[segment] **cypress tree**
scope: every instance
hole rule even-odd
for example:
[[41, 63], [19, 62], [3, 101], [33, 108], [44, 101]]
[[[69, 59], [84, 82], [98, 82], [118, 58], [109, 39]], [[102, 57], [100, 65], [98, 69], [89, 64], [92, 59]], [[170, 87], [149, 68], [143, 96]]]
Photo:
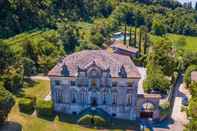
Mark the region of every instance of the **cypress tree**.
[[144, 54], [148, 53], [147, 52], [147, 46], [148, 36], [147, 32], [145, 32], [144, 37]]
[[136, 47], [137, 41], [137, 27], [135, 25], [134, 38], [134, 47]]
[[141, 42], [142, 36], [142, 32], [140, 28], [139, 35], [139, 43], [138, 44], [139, 54], [141, 54], [141, 44], [142, 40]]
[[126, 33], [127, 29], [127, 25], [125, 24], [124, 37], [124, 42], [125, 46], [127, 42], [126, 43], [127, 37], [126, 39], [127, 31]]
[[132, 28], [130, 26], [129, 37], [129, 46], [133, 46], [132, 41]]

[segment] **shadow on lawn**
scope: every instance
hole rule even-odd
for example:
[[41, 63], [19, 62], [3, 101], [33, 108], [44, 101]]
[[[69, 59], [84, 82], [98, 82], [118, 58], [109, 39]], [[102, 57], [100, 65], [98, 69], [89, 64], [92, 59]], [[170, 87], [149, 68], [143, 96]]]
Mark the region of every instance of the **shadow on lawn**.
[[44, 119], [50, 121], [54, 121], [56, 116], [55, 114], [49, 115], [38, 115], [37, 113], [37, 117], [42, 118], [40, 119]]
[[78, 116], [76, 115], [68, 114], [60, 113], [55, 114], [58, 116], [59, 121], [64, 122], [75, 124], [77, 123]]
[[170, 119], [167, 119], [159, 123], [156, 123], [151, 126], [153, 127], [160, 128], [169, 129], [169, 126], [175, 123], [175, 122], [172, 118], [168, 118]]
[[[139, 124], [135, 121], [119, 119], [112, 119], [109, 124], [103, 127], [99, 127], [94, 125], [81, 125], [80, 123], [80, 126], [92, 129], [96, 129], [95, 128], [99, 130], [100, 129], [111, 129], [111, 130], [115, 129], [119, 129], [124, 131], [125, 130], [131, 130], [138, 131], [140, 128]], [[78, 116], [78, 115], [69, 114], [59, 113], [54, 113], [54, 114], [50, 116], [42, 115], [37, 115], [35, 116], [45, 120], [53, 122], [57, 116], [58, 120], [59, 121], [67, 123], [74, 124], [78, 125], [77, 121], [79, 117]], [[35, 111], [33, 114], [35, 113], [36, 115]]]
[[28, 78], [24, 78], [24, 83], [22, 88], [17, 88], [13, 90], [15, 91], [12, 91], [13, 94], [18, 97], [24, 97], [25, 96], [24, 91], [25, 88], [31, 88], [35, 86], [35, 85], [39, 83], [33, 80]]
[[22, 126], [18, 123], [10, 121], [6, 121], [5, 123], [1, 124], [0, 125], [0, 131], [22, 131]]
[[[93, 125], [81, 125], [81, 124], [79, 125], [87, 128], [106, 129], [120, 129], [124, 131], [125, 130], [139, 130], [140, 128], [139, 124], [135, 121], [128, 120], [118, 119], [113, 119], [110, 121], [110, 125], [109, 125], [102, 127], [97, 127]], [[57, 116], [59, 121], [73, 124], [77, 124], [77, 121], [79, 117], [78, 116], [78, 115], [69, 114], [57, 113]]]

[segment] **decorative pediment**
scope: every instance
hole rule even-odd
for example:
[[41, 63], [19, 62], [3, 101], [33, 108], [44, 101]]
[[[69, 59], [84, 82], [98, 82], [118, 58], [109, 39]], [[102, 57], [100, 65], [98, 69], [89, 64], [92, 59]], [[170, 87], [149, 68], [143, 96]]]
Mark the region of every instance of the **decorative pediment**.
[[63, 64], [62, 67], [61, 74], [66, 77], [67, 76], [69, 76], [69, 71], [66, 64]]
[[97, 61], [92, 60], [94, 61], [92, 61], [86, 65], [84, 69], [88, 70], [93, 67], [95, 68], [99, 68], [97, 69], [102, 70], [102, 68], [97, 65], [96, 62]]
[[88, 77], [94, 78], [99, 77], [101, 77], [102, 71], [103, 71], [102, 68], [101, 68], [97, 65], [95, 61], [93, 61], [91, 62], [85, 66], [85, 69], [87, 72]]
[[127, 75], [124, 65], [122, 65], [118, 73], [118, 75], [122, 78], [127, 78]]

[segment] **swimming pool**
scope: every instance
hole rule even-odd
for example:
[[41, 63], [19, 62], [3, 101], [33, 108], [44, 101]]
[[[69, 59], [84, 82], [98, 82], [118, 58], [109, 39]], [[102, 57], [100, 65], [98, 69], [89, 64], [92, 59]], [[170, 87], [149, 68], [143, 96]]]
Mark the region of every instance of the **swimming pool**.
[[[116, 32], [118, 33], [114, 33], [111, 39], [113, 40], [124, 41], [124, 33], [122, 32]], [[126, 40], [129, 40], [129, 35], [127, 33], [126, 38]]]

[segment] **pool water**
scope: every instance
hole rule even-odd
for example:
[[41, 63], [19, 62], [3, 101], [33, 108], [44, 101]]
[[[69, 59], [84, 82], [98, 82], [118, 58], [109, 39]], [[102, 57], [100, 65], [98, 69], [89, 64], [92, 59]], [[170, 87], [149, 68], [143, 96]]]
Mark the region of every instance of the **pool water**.
[[176, 0], [183, 4], [185, 2], [192, 2], [192, 6], [195, 7], [195, 2], [196, 4], [197, 0]]
[[[114, 34], [111, 39], [113, 40], [124, 41], [124, 34], [122, 33], [118, 33], [120, 34]], [[126, 40], [129, 40], [129, 35], [127, 33], [126, 38]]]

